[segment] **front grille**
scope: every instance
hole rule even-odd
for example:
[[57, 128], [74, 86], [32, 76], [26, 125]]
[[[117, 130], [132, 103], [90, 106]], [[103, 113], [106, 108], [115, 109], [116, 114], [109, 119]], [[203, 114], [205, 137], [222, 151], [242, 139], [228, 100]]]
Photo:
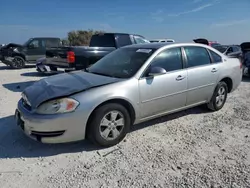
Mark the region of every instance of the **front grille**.
[[65, 131], [64, 129], [63, 131], [59, 131], [47, 132], [31, 131], [31, 135], [33, 136], [40, 137], [54, 137], [61, 136]]

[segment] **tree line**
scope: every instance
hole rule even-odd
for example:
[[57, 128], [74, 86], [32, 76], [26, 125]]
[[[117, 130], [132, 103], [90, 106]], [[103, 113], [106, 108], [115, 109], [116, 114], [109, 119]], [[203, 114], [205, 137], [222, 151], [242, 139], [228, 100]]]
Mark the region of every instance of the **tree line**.
[[72, 31], [68, 32], [67, 37], [67, 38], [62, 39], [62, 41], [64, 45], [77, 46], [88, 46], [92, 35], [101, 33], [105, 33], [105, 31], [103, 31], [88, 29], [90, 30], [80, 30]]

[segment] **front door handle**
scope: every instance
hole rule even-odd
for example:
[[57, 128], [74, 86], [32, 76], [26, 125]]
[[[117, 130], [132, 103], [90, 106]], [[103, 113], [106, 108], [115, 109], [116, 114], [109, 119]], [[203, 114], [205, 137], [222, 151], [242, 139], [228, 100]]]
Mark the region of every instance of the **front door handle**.
[[218, 69], [214, 68], [210, 71], [213, 72], [217, 72], [217, 70]]
[[180, 75], [175, 79], [178, 81], [182, 80], [186, 77], [181, 75]]

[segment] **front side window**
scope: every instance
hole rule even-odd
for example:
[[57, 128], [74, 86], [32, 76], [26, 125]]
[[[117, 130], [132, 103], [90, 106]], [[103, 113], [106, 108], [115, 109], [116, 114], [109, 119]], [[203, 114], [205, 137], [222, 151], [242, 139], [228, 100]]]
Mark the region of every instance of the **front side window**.
[[164, 68], [167, 72], [179, 70], [183, 68], [182, 59], [182, 57], [181, 48], [170, 48], [172, 49], [167, 49], [161, 52], [152, 60], [151, 67], [159, 67]]
[[86, 72], [107, 76], [121, 78], [129, 78], [135, 75], [135, 74], [141, 67], [152, 54], [154, 53], [155, 49], [150, 49], [130, 48], [120, 48], [110, 53], [102, 58], [86, 70], [88, 71]]
[[190, 46], [188, 47], [184, 47], [185, 53], [186, 53], [187, 61], [187, 66], [188, 68], [193, 67], [205, 65], [207, 65], [211, 63], [210, 57], [207, 50], [205, 48], [201, 47], [194, 46]]
[[39, 48], [39, 40], [34, 39], [34, 40], [29, 43], [29, 46], [32, 46], [34, 48]]

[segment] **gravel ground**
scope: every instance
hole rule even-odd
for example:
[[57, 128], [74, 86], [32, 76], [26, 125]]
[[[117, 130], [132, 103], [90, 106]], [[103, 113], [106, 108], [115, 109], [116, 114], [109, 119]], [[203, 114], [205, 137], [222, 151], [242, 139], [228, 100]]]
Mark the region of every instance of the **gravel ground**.
[[68, 144], [47, 145], [36, 142], [28, 138], [16, 127], [13, 115], [21, 91], [26, 87], [42, 77], [37, 74], [34, 68], [19, 70], [10, 70], [4, 67], [0, 67], [0, 144], [0, 188], [6, 188], [30, 188], [59, 187], [64, 188], [87, 187], [129, 187], [154, 187], [158, 188], [177, 187], [232, 187], [239, 188], [250, 187], [250, 79], [244, 79], [237, 91], [229, 95], [228, 101], [221, 111], [214, 113], [209, 113], [201, 108], [195, 108], [171, 115], [133, 127], [130, 133], [123, 142], [114, 147], [106, 149], [97, 148], [87, 141]]

